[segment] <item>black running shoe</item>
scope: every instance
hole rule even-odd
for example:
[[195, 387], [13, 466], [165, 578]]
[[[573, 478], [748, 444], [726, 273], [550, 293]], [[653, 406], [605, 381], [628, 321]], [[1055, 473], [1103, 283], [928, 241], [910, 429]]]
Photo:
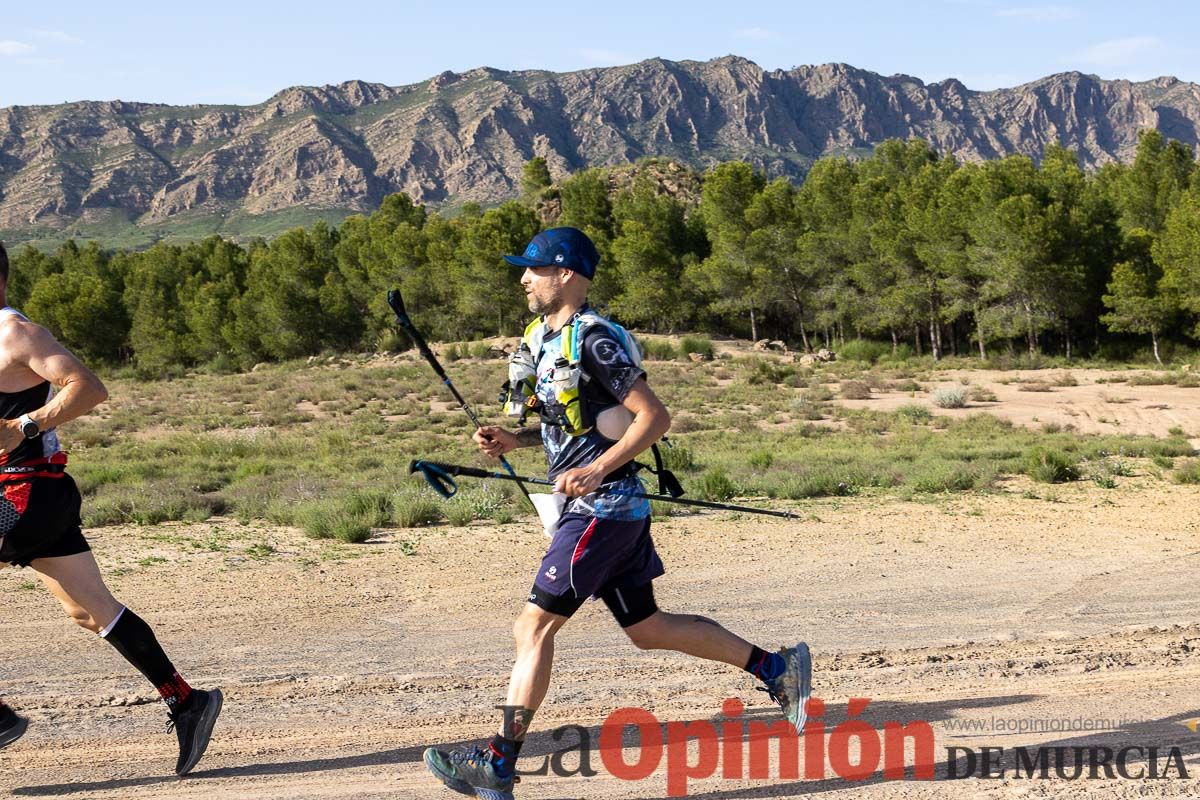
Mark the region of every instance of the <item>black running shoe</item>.
[[180, 752], [175, 771], [177, 775], [182, 776], [192, 770], [202, 757], [209, 743], [213, 728], [222, 707], [223, 697], [221, 691], [216, 689], [209, 691], [193, 689], [185, 703], [185, 707], [174, 713], [169, 713], [168, 731], [173, 727], [178, 739]]
[[11, 744], [21, 737], [27, 728], [28, 721], [15, 713], [12, 709], [5, 705], [0, 704], [0, 749]]

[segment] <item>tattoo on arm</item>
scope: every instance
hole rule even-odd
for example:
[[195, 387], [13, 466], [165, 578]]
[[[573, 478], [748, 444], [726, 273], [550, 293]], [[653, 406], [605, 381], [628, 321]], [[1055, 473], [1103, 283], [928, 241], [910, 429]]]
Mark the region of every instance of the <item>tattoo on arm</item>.
[[541, 428], [522, 428], [517, 430], [515, 434], [521, 447], [528, 447], [540, 445], [542, 444]]

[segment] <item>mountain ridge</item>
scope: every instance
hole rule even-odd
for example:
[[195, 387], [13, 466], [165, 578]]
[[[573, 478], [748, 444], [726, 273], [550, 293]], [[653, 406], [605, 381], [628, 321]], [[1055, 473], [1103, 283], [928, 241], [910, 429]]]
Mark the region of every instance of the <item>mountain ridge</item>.
[[289, 86], [256, 105], [173, 105], [117, 100], [0, 108], [0, 230], [12, 242], [44, 235], [138, 230], [151, 238], [174, 233], [228, 233], [316, 216], [333, 218], [372, 210], [389, 193], [400, 191], [433, 206], [497, 202], [516, 196], [523, 164], [533, 156], [545, 157], [555, 178], [589, 166], [615, 166], [649, 156], [668, 157], [699, 168], [724, 160], [743, 159], [770, 175], [801, 179], [813, 161], [825, 155], [862, 155], [887, 138], [924, 137], [941, 153], [971, 162], [1017, 153], [1037, 158], [1051, 141], [1076, 150], [1086, 168], [1132, 159], [1140, 129], [1155, 128], [1195, 150], [1200, 141], [1200, 86], [1165, 75], [1148, 81], [1106, 80], [1077, 71], [1054, 74], [1009, 89], [971, 90], [954, 77], [927, 84], [910, 74], [884, 76], [840, 62], [767, 71], [741, 56], [730, 55], [706, 61], [650, 59], [635, 64], [562, 73], [481, 67], [402, 86], [355, 80], [321, 86]]

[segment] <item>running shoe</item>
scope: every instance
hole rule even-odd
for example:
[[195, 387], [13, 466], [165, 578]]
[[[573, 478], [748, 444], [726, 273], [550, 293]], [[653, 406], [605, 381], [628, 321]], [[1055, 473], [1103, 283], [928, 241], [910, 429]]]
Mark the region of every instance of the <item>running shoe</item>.
[[462, 794], [475, 796], [484, 800], [513, 800], [514, 775], [503, 778], [497, 774], [491, 753], [483, 747], [458, 748], [448, 753], [430, 747], [424, 751], [424, 761], [430, 772], [449, 788]]
[[28, 720], [18, 715], [6, 705], [0, 704], [0, 749], [11, 744], [21, 737], [27, 728]]
[[785, 661], [786, 665], [784, 672], [759, 689], [767, 692], [770, 698], [778, 704], [787, 720], [792, 724], [798, 733], [802, 733], [807, 717], [806, 703], [811, 694], [811, 658], [808, 646], [802, 642], [794, 647], [784, 648], [778, 651]]
[[190, 772], [202, 757], [209, 743], [214, 725], [221, 710], [223, 702], [222, 692], [216, 689], [209, 691], [193, 689], [181, 709], [169, 715], [168, 730], [174, 728], [179, 744], [179, 756], [175, 770], [177, 775], [182, 776]]

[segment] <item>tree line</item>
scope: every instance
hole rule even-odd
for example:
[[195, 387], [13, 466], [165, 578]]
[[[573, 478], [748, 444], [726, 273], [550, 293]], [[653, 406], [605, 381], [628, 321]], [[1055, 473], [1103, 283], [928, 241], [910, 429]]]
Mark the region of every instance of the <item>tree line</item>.
[[1200, 338], [1200, 171], [1188, 147], [1145, 130], [1132, 165], [1109, 164], [1089, 175], [1072, 151], [1051, 144], [1039, 163], [1021, 155], [977, 164], [958, 164], [919, 140], [885, 142], [863, 161], [832, 157], [817, 161], [800, 187], [783, 178], [771, 181], [742, 162], [722, 163], [705, 172], [699, 199], [674, 196], [645, 172], [616, 194], [610, 191], [610, 170], [589, 168], [552, 185], [543, 159], [527, 163], [520, 198], [486, 209], [470, 203], [452, 215], [432, 212], [401, 194], [388, 196], [374, 214], [348, 217], [339, 227], [320, 223], [245, 245], [215, 237], [188, 244], [161, 243], [142, 251], [112, 251], [71, 241], [49, 254], [27, 246], [13, 256], [8, 302], [52, 330], [65, 344], [91, 360], [131, 363], [148, 375], [207, 363], [228, 368], [319, 353], [400, 347], [385, 300], [386, 289], [402, 285], [409, 311], [432, 339], [464, 340], [519, 332], [529, 315], [514, 271], [499, 256], [519, 252], [542, 226], [546, 207], [557, 208], [556, 224], [582, 228], [603, 254], [591, 298], [627, 326], [660, 332], [688, 329], [720, 334], [784, 339], [806, 350], [864, 336], [936, 358], [1003, 350], [1088, 355], [1131, 335], [1144, 338], [1158, 357], [1160, 342]]

